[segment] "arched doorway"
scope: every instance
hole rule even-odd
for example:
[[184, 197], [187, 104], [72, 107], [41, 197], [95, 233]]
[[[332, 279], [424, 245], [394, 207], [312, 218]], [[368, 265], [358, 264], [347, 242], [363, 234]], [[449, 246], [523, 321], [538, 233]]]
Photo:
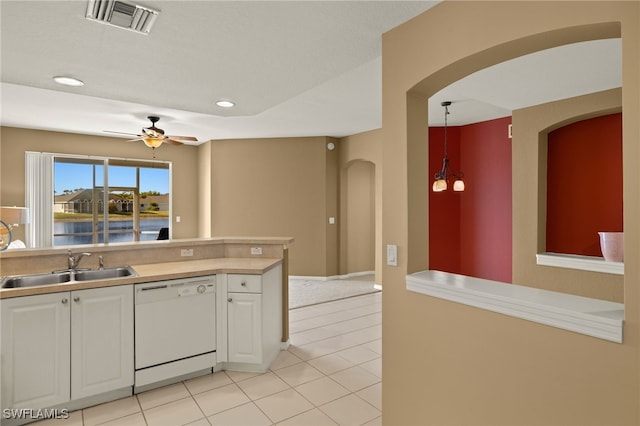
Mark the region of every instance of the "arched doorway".
[[347, 268], [342, 272], [348, 275], [366, 274], [373, 273], [375, 269], [375, 166], [371, 161], [357, 160], [348, 164], [345, 171], [346, 183], [346, 196], [343, 200], [345, 204], [345, 229], [343, 235], [345, 243], [343, 247], [346, 254], [342, 259]]

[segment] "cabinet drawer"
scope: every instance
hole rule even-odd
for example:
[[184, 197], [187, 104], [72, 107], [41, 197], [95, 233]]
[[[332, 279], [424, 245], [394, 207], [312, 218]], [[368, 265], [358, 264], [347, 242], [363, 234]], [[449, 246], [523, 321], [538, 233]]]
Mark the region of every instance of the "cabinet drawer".
[[260, 275], [228, 274], [228, 292], [260, 293], [262, 292], [262, 276]]

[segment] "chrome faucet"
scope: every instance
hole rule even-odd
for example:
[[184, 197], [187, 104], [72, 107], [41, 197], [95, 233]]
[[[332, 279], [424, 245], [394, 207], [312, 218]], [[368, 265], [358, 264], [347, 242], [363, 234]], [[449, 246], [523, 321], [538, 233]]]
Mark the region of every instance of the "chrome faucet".
[[85, 252], [82, 253], [76, 256], [74, 256], [70, 248], [68, 251], [68, 269], [72, 271], [76, 270], [79, 264], [79, 263], [84, 256], [91, 256], [91, 253]]

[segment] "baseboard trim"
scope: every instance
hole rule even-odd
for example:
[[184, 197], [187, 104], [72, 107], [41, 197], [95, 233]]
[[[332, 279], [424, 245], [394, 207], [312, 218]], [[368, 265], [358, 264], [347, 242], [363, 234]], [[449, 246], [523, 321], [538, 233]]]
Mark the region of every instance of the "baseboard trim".
[[325, 281], [341, 279], [347, 279], [355, 277], [367, 275], [371, 275], [375, 274], [375, 271], [362, 271], [360, 272], [355, 272], [342, 275], [324, 276], [305, 276], [289, 275], [289, 279], [311, 280], [320, 281]]

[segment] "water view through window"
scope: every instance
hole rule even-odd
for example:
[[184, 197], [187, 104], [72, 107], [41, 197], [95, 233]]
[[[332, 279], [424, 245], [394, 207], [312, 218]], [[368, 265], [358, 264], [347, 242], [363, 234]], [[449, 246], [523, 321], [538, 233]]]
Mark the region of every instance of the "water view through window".
[[54, 216], [53, 239], [54, 246], [65, 245], [142, 241], [158, 239], [161, 228], [170, 228], [170, 164], [165, 162], [156, 162], [94, 158], [80, 158], [59, 156], [54, 159]]

